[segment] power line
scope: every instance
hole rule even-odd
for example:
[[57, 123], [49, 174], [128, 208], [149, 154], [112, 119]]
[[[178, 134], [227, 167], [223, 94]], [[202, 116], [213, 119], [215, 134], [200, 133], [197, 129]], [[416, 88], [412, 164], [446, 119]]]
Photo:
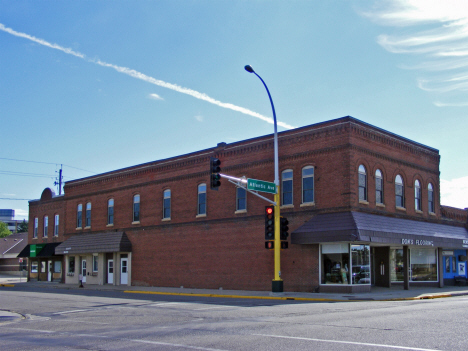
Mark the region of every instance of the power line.
[[0, 198], [0, 200], [16, 200], [25, 201], [29, 201], [33, 199], [28, 199], [12, 198]]
[[9, 175], [22, 176], [37, 177], [50, 178], [54, 178], [55, 176], [56, 175], [39, 174], [33, 173], [29, 173], [10, 171], [4, 171], [0, 170], [0, 174]]
[[95, 172], [79, 168], [64, 164], [60, 163], [55, 163], [38, 161], [24, 160], [19, 159], [7, 158], [0, 157], [0, 160], [16, 161], [20, 162], [35, 163], [43, 164], [58, 165], [62, 165], [70, 168], [87, 172], [94, 174], [98, 174]]

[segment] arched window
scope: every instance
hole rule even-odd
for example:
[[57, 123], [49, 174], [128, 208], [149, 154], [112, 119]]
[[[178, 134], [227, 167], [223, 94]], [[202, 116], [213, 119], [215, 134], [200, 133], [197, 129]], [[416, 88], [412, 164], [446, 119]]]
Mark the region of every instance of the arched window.
[[91, 204], [89, 201], [86, 205], [86, 213], [85, 226], [87, 227], [91, 227]]
[[359, 201], [367, 201], [367, 175], [365, 167], [362, 165], [360, 165], [358, 170], [359, 184]]
[[395, 194], [396, 206], [399, 207], [403, 208], [405, 207], [404, 198], [404, 185], [402, 177], [399, 175], [397, 175], [395, 179]]
[[83, 227], [82, 226], [82, 204], [78, 204], [77, 207], [77, 223], [76, 227], [79, 228]]
[[107, 221], [107, 225], [113, 225], [114, 223], [114, 199], [109, 199], [108, 202], [108, 210]]
[[135, 194], [133, 198], [133, 222], [137, 222], [137, 224], [140, 220], [140, 196], [139, 194]]
[[58, 236], [59, 230], [59, 214], [55, 214], [54, 229], [54, 236]]
[[48, 216], [44, 216], [43, 229], [43, 237], [48, 237]]
[[198, 186], [198, 210], [197, 214], [200, 215], [206, 215], [206, 184], [201, 184], [199, 185]]
[[34, 218], [34, 225], [33, 238], [37, 238], [38, 234], [38, 218], [36, 218], [38, 217]]
[[435, 213], [434, 199], [434, 195], [433, 186], [430, 182], [428, 185], [428, 211], [431, 213]]
[[171, 191], [170, 189], [166, 189], [163, 193], [163, 219], [170, 219], [171, 217]]
[[314, 203], [314, 167], [311, 166], [307, 166], [302, 169], [302, 203]]
[[378, 168], [375, 173], [375, 178], [376, 198], [376, 203], [378, 204], [382, 204], [384, 203], [383, 188], [383, 180], [382, 173]]
[[415, 189], [415, 208], [417, 211], [421, 211], [421, 189], [419, 180], [415, 180], [414, 191]]
[[282, 172], [282, 181], [281, 192], [282, 194], [281, 205], [293, 205], [293, 171], [290, 169]]

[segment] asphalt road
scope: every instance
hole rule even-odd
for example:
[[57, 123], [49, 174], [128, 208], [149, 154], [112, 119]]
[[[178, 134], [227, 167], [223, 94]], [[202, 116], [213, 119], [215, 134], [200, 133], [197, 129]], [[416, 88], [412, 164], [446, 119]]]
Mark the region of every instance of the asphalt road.
[[131, 294], [115, 291], [65, 290], [40, 288], [22, 289], [1, 287], [0, 292], [0, 310], [8, 311], [0, 321], [0, 350], [207, 350], [379, 350], [432, 350], [463, 351], [467, 349], [466, 333], [468, 298], [463, 296], [429, 300], [401, 301], [339, 302], [310, 302], [212, 298]]

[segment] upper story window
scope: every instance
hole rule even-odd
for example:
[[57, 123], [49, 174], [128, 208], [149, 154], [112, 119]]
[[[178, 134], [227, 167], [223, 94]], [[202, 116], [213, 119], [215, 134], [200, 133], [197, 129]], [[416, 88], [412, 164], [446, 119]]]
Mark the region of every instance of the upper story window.
[[43, 237], [48, 237], [48, 216], [44, 216], [43, 231]]
[[404, 190], [404, 185], [402, 177], [398, 174], [395, 178], [395, 196], [396, 206], [399, 207], [403, 208], [405, 207]]
[[433, 187], [432, 183], [429, 183], [428, 186], [428, 211], [431, 213], [435, 213], [434, 198], [434, 194]]
[[171, 217], [171, 191], [170, 189], [166, 189], [163, 193], [163, 219], [170, 219]]
[[302, 169], [302, 203], [314, 203], [314, 167], [311, 166], [307, 166]]
[[421, 188], [419, 180], [416, 180], [414, 185], [415, 195], [415, 208], [417, 211], [421, 211], [422, 210], [421, 203]]
[[113, 225], [114, 223], [114, 199], [109, 199], [107, 209], [108, 209], [107, 214], [107, 225]]
[[140, 196], [139, 194], [135, 194], [133, 198], [133, 222], [139, 222], [140, 220]]
[[81, 228], [82, 224], [82, 204], [78, 204], [77, 209], [77, 223], [76, 227], [79, 228]]
[[293, 171], [289, 169], [282, 172], [281, 201], [281, 205], [293, 205]]
[[358, 169], [358, 173], [359, 181], [358, 179], [359, 187], [359, 201], [367, 201], [367, 177], [366, 168], [362, 165], [360, 165]]
[[246, 209], [246, 190], [243, 188], [240, 187], [236, 188], [236, 210], [239, 211], [245, 211]]
[[198, 213], [196, 214], [201, 215], [205, 215], [206, 213], [206, 184], [202, 184], [198, 185]]
[[375, 179], [376, 199], [376, 203], [378, 204], [382, 204], [384, 203], [383, 190], [383, 180], [382, 173], [378, 168], [375, 173]]
[[37, 238], [38, 234], [38, 219], [37, 216], [34, 220], [34, 225], [33, 238]]
[[55, 215], [54, 224], [54, 236], [58, 236], [59, 230], [59, 215], [57, 214]]
[[91, 225], [91, 204], [89, 201], [86, 205], [86, 216], [85, 225], [86, 227], [90, 227]]

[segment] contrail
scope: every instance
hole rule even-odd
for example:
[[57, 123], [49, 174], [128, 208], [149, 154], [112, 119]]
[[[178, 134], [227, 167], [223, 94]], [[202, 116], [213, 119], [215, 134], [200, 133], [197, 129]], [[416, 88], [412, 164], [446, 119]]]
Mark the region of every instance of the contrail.
[[[18, 32], [10, 28], [6, 27], [0, 22], [0, 30], [15, 36], [27, 39], [34, 42], [47, 47], [61, 51], [65, 53], [82, 59], [89, 62], [105, 67], [112, 68], [118, 72], [125, 74], [134, 78], [139, 79], [152, 84], [179, 92], [224, 108], [239, 112], [262, 120], [273, 125], [274, 122], [272, 118], [260, 114], [245, 108], [229, 103], [222, 102], [207, 95], [191, 89], [179, 86], [175, 84], [165, 82], [154, 78], [132, 69], [112, 64], [96, 59], [89, 59], [86, 55], [68, 48], [63, 47], [57, 44], [53, 44], [25, 33]], [[292, 129], [297, 128], [279, 120], [276, 124], [287, 129]]]

